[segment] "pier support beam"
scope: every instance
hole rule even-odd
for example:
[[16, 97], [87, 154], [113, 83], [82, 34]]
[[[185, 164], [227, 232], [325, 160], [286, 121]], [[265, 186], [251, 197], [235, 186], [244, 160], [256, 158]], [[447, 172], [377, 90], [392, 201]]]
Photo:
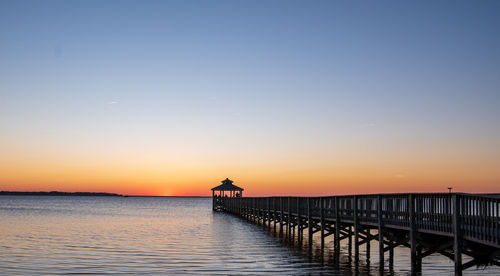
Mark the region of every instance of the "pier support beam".
[[454, 194], [452, 198], [453, 214], [453, 222], [452, 220], [453, 227], [454, 241], [453, 248], [454, 254], [455, 276], [462, 276], [462, 248], [461, 243], [462, 243], [461, 239], [460, 220], [460, 204], [459, 200], [458, 195]]

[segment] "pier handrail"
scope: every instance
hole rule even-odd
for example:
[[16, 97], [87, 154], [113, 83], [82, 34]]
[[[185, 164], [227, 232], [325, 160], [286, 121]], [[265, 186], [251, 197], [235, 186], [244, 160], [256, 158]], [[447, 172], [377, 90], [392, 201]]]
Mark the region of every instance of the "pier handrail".
[[[500, 195], [496, 194], [432, 193], [392, 193], [390, 194], [374, 194], [344, 195], [320, 197], [260, 197], [220, 198], [222, 205], [235, 211], [240, 208], [244, 208], [257, 211], [265, 212], [270, 209], [279, 214], [297, 213], [306, 214], [310, 211], [311, 217], [319, 217], [323, 214], [325, 221], [343, 221], [375, 226], [381, 221], [385, 227], [406, 230], [412, 227], [418, 232], [448, 236], [460, 235], [462, 239], [500, 248]], [[414, 225], [410, 219], [412, 214]], [[377, 207], [381, 206], [380, 213]]]

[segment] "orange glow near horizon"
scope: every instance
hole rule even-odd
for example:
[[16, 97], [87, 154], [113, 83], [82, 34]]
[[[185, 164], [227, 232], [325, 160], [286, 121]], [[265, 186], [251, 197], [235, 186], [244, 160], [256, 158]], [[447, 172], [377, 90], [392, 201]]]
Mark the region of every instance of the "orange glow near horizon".
[[0, 190], [23, 191], [108, 192], [129, 195], [160, 196], [210, 196], [212, 187], [219, 185], [221, 180], [228, 177], [237, 185], [245, 189], [244, 196], [299, 195], [317, 196], [324, 195], [410, 192], [448, 192], [447, 187], [453, 187], [454, 192], [491, 193], [500, 193], [499, 149], [480, 144], [470, 147], [468, 143], [461, 140], [437, 143], [405, 141], [352, 141], [344, 138], [334, 142], [311, 143], [306, 140], [315, 138], [307, 137], [271, 144], [265, 139], [250, 144], [246, 141], [217, 139], [201, 142], [191, 141], [187, 144], [150, 143], [149, 138], [134, 140], [124, 137], [88, 141], [81, 138], [66, 141], [49, 139], [38, 141], [8, 140], [0, 145]]
[[499, 192], [499, 176], [493, 165], [489, 167], [482, 166], [473, 168], [469, 162], [457, 163], [448, 162], [447, 167], [438, 161], [431, 163], [418, 163], [384, 160], [383, 165], [364, 163], [352, 163], [348, 165], [341, 165], [341, 161], [332, 162], [327, 166], [328, 162], [307, 162], [303, 164], [296, 162], [249, 164], [214, 164], [205, 166], [201, 162], [182, 167], [183, 164], [162, 166], [151, 164], [147, 166], [135, 166], [118, 162], [105, 164], [57, 163], [32, 164], [19, 162], [4, 162], [0, 169], [0, 190], [19, 191], [50, 191], [54, 190], [68, 192], [108, 192], [129, 195], [156, 196], [210, 196], [212, 187], [219, 185], [221, 180], [228, 177], [244, 189], [244, 196], [270, 196], [274, 195], [313, 196], [345, 194], [392, 193], [401, 192], [448, 192], [447, 187], [453, 187], [454, 192], [491, 193]]

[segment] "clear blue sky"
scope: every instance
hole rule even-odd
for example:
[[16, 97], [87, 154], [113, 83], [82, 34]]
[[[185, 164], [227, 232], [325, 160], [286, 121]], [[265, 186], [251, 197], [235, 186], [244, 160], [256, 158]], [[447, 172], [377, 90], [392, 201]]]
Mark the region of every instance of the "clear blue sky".
[[[48, 178], [44, 185], [58, 188], [51, 176], [63, 182], [89, 172], [101, 173], [126, 168], [116, 159], [139, 158], [135, 166], [176, 167], [170, 171], [140, 171], [135, 177], [151, 173], [172, 184], [180, 178], [171, 179], [166, 175], [181, 174], [207, 166], [217, 173], [228, 172], [252, 183], [256, 178], [273, 176], [272, 167], [283, 176], [275, 181], [288, 182], [287, 173], [302, 165], [311, 164], [306, 174], [325, 176], [316, 180], [318, 187], [336, 181], [336, 175], [326, 176], [330, 170], [367, 173], [367, 183], [384, 180], [375, 171], [417, 181], [452, 182], [451, 174], [470, 167], [474, 171], [463, 177], [471, 182], [483, 183], [485, 191], [499, 183], [500, 142], [500, 1], [111, 1], [0, 1], [0, 156], [0, 164], [9, 164], [14, 172], [52, 158], [59, 160], [33, 176]], [[43, 172], [60, 170], [60, 164], [75, 164], [73, 177]], [[414, 175], [436, 168], [435, 162], [443, 167], [443, 175], [433, 171], [425, 180]], [[0, 182], [21, 185], [34, 181], [13, 176]], [[191, 182], [212, 181], [213, 175], [207, 173]], [[91, 179], [96, 186], [111, 179]]]

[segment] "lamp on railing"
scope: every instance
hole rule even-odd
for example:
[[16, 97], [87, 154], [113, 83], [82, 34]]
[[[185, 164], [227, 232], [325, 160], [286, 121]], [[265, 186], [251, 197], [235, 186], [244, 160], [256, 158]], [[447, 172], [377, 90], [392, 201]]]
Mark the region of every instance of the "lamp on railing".
[[454, 187], [449, 187], [447, 188], [449, 191], [450, 194], [452, 192], [452, 188]]

